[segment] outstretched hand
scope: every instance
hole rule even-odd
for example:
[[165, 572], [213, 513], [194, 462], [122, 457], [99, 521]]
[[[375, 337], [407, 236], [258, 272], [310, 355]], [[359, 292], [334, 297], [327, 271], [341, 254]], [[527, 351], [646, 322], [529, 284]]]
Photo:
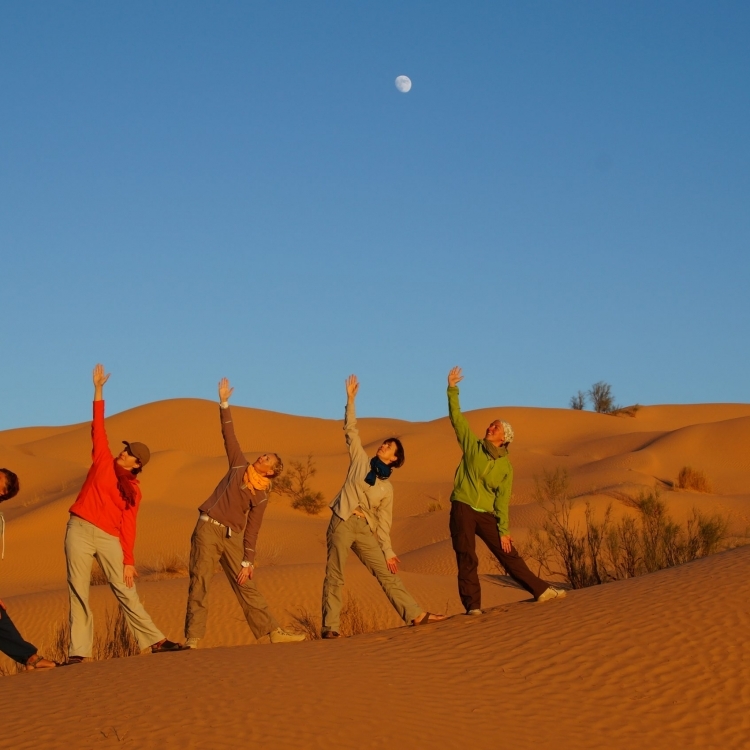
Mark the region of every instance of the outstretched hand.
[[108, 380], [111, 374], [105, 374], [104, 366], [101, 364], [97, 364], [93, 371], [93, 382], [96, 387], [102, 387]]
[[106, 374], [102, 364], [97, 364], [93, 371], [93, 383], [95, 387], [94, 401], [99, 401], [103, 400], [103, 387], [109, 379], [110, 374]]
[[223, 378], [219, 381], [218, 388], [219, 398], [220, 402], [227, 402], [231, 396], [233, 392], [234, 388], [229, 386], [230, 384], [227, 378]]
[[353, 402], [357, 395], [359, 387], [359, 383], [356, 375], [352, 374], [345, 381], [348, 402]]
[[456, 366], [451, 369], [448, 375], [448, 383], [450, 387], [455, 387], [459, 382], [463, 380], [463, 376], [462, 371], [460, 367]]

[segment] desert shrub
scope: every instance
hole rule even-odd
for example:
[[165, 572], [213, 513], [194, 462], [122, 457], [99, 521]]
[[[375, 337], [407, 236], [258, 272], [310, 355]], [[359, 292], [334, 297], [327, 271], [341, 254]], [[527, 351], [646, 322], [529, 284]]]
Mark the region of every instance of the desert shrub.
[[711, 493], [712, 489], [709, 480], [703, 471], [695, 469], [689, 466], [684, 466], [680, 471], [676, 482], [674, 486], [679, 489], [684, 489], [707, 493]]
[[570, 400], [570, 408], [577, 410], [582, 410], [585, 408], [586, 400], [586, 395], [584, 392], [579, 390]]
[[538, 563], [539, 571], [563, 576], [573, 588], [581, 588], [610, 581], [633, 577], [687, 562], [719, 551], [727, 546], [728, 520], [718, 515], [706, 516], [694, 508], [691, 517], [683, 526], [672, 519], [658, 489], [642, 493], [636, 498], [628, 498], [623, 502], [635, 511], [635, 516], [626, 516], [618, 522], [612, 521], [612, 504], [608, 505], [601, 519], [597, 520], [590, 504], [586, 503], [584, 518], [579, 523], [572, 520], [574, 501], [570, 498], [568, 478], [564, 469], [545, 472], [537, 480], [535, 498], [546, 511], [546, 519], [541, 529], [532, 532], [523, 553]]
[[595, 412], [608, 414], [616, 410], [614, 399], [610, 385], [603, 381], [599, 381], [592, 386], [588, 393], [589, 399], [590, 397]]
[[310, 486], [310, 479], [316, 475], [317, 471], [311, 454], [309, 454], [305, 464], [297, 461], [292, 461], [289, 469], [273, 481], [272, 492], [290, 497], [292, 508], [303, 510], [311, 515], [317, 515], [325, 505], [325, 500], [322, 492], [313, 492]]
[[616, 407], [609, 413], [613, 416], [622, 416], [635, 417], [641, 406], [641, 405], [637, 403], [630, 406], [620, 407]]

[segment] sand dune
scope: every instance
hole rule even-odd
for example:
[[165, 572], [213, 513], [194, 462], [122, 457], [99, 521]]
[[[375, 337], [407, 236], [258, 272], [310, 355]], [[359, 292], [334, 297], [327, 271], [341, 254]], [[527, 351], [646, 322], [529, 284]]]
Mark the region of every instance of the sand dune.
[[0, 747], [34, 748], [131, 746], [141, 748], [203, 748], [252, 746], [265, 748], [360, 747], [532, 748], [589, 749], [647, 747], [745, 748], [750, 731], [750, 665], [742, 636], [750, 624], [748, 569], [750, 549], [741, 549], [641, 578], [572, 593], [566, 600], [540, 605], [521, 602], [501, 605], [478, 619], [460, 615], [438, 625], [382, 631], [337, 642], [316, 642], [285, 646], [235, 647], [100, 662], [0, 681], [0, 700], [24, 709], [5, 713]]
[[[747, 665], [739, 633], [748, 620], [746, 571], [750, 550], [741, 549], [643, 578], [574, 593], [565, 600], [537, 607], [502, 574], [479, 543], [484, 605], [496, 608], [478, 620], [461, 616], [428, 628], [402, 628], [374, 580], [352, 555], [346, 570], [347, 586], [365, 612], [386, 631], [337, 642], [257, 647], [222, 573], [214, 578], [208, 633], [199, 652], [128, 659], [0, 680], [6, 698], [45, 718], [29, 725], [26, 711], [5, 719], [0, 747], [102, 747], [130, 742], [133, 747], [229, 747], [254, 741], [260, 747], [426, 747], [431, 741], [443, 747], [485, 747], [618, 747], [648, 739], [647, 746], [742, 747], [748, 712], [715, 706], [747, 706]], [[478, 434], [498, 415], [513, 423], [517, 438], [511, 453], [516, 478], [511, 505], [511, 530], [518, 543], [543, 522], [544, 512], [535, 501], [535, 475], [561, 467], [568, 471], [579, 517], [587, 501], [601, 514], [610, 503], [616, 516], [630, 512], [620, 499], [659, 486], [674, 518], [686, 520], [694, 510], [725, 515], [736, 535], [750, 530], [750, 405], [643, 406], [634, 418], [562, 410], [513, 407], [477, 410], [466, 415]], [[0, 464], [20, 473], [20, 496], [2, 506], [7, 520], [6, 556], [0, 567], [0, 593], [25, 635], [39, 645], [49, 644], [67, 609], [63, 539], [67, 514], [90, 465], [90, 423], [61, 427], [30, 427], [0, 432]], [[142, 572], [169, 557], [186, 558], [197, 509], [226, 469], [216, 404], [194, 399], [177, 399], [138, 407], [106, 420], [113, 449], [124, 439], [147, 441], [154, 456], [143, 477], [144, 494], [135, 553]], [[397, 434], [404, 442], [408, 462], [394, 476], [396, 498], [392, 537], [407, 586], [426, 610], [460, 613], [448, 523], [450, 490], [459, 451], [447, 418], [420, 424], [384, 419], [360, 419], [362, 439], [373, 452], [383, 438]], [[257, 582], [279, 620], [288, 626], [303, 609], [319, 617], [328, 510], [314, 517], [292, 509], [287, 498], [273, 495], [259, 539]], [[318, 471], [311, 484], [330, 500], [340, 487], [348, 462], [340, 421], [303, 418], [235, 406], [236, 431], [249, 457], [270, 449], [280, 453], [287, 464], [312, 454]], [[171, 638], [182, 638], [187, 578], [155, 580], [153, 574], [140, 580], [137, 589], [156, 622]], [[705, 471], [712, 485], [712, 493], [669, 490], [684, 465]], [[107, 586], [91, 589], [97, 622], [116, 606]], [[75, 703], [82, 700], [91, 711], [82, 716]]]

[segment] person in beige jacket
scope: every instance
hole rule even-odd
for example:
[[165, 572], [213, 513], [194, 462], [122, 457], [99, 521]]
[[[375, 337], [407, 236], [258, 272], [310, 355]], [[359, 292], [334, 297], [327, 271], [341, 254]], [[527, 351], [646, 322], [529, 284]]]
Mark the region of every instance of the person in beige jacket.
[[344, 485], [330, 505], [333, 513], [327, 532], [327, 563], [322, 602], [322, 638], [327, 639], [339, 637], [345, 562], [350, 548], [378, 581], [392, 605], [404, 621], [416, 625], [436, 622], [446, 617], [423, 611], [406, 589], [397, 574], [400, 561], [392, 547], [390, 536], [393, 506], [393, 488], [389, 480], [392, 470], [403, 465], [405, 457], [402, 443], [395, 437], [386, 439], [378, 449], [376, 456], [370, 459], [363, 448], [356, 425], [355, 401], [359, 386], [356, 376], [352, 375], [346, 381], [347, 400], [344, 429], [350, 456], [350, 465]]

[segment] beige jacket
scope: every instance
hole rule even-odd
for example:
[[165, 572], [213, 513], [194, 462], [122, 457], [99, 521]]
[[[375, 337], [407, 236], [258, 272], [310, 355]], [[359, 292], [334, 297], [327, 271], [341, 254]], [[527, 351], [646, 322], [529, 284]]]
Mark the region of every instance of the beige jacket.
[[362, 509], [369, 525], [376, 537], [386, 559], [397, 556], [391, 546], [390, 533], [392, 522], [393, 500], [393, 487], [389, 480], [377, 479], [374, 487], [363, 481], [370, 470], [370, 459], [363, 448], [356, 425], [355, 407], [346, 405], [344, 432], [350, 455], [350, 465], [344, 485], [329, 507], [344, 521], [349, 519], [357, 507]]

